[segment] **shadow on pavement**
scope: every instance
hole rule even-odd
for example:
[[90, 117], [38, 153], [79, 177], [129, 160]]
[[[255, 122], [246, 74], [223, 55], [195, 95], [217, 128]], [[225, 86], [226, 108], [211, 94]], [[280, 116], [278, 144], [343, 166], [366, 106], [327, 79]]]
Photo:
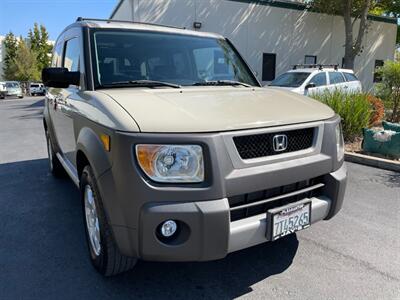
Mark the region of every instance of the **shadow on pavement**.
[[59, 299], [96, 298], [106, 299], [137, 298], [184, 298], [188, 299], [201, 298], [231, 299], [248, 293], [252, 290], [251, 286], [268, 277], [282, 272], [290, 266], [298, 248], [298, 242], [296, 234], [273, 243], [265, 244], [235, 253], [219, 261], [199, 263], [163, 263], [139, 262], [133, 271], [111, 278], [103, 278], [92, 269], [88, 258], [84, 235], [81, 209], [78, 191], [69, 179], [56, 180], [49, 174], [46, 159], [41, 159], [4, 164], [0, 165], [0, 293], [0, 299], [33, 298]]
[[6, 103], [10, 105], [9, 108], [14, 111], [18, 113], [12, 117], [15, 119], [21, 120], [28, 119], [42, 119], [43, 117], [44, 99], [42, 98], [30, 104], [28, 104], [25, 102], [12, 102]]
[[27, 105], [26, 105], [22, 108], [35, 108], [44, 107], [44, 98], [38, 98], [40, 99], [35, 102], [31, 104]]

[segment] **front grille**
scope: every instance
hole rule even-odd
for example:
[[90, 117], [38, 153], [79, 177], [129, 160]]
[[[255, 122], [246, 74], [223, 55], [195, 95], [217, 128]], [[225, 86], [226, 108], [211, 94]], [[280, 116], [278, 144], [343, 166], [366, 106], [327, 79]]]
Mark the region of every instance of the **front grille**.
[[[234, 137], [233, 139], [240, 156], [243, 159], [249, 159], [262, 157], [297, 151], [303, 150], [312, 147], [315, 128], [307, 128], [281, 132], [267, 133], [263, 134], [239, 136]], [[287, 135], [287, 150], [276, 152], [273, 147], [273, 138], [277, 135]]]
[[[312, 179], [270, 189], [228, 197], [229, 204], [230, 206], [231, 222], [246, 218], [260, 214], [265, 213], [270, 209], [283, 206], [307, 198], [316, 197], [322, 195], [323, 177], [318, 177]], [[298, 191], [302, 192], [292, 196], [284, 196], [291, 193], [293, 194]], [[280, 198], [275, 201], [274, 198]], [[308, 192], [307, 189], [311, 189]], [[259, 205], [258, 202], [262, 202]]]

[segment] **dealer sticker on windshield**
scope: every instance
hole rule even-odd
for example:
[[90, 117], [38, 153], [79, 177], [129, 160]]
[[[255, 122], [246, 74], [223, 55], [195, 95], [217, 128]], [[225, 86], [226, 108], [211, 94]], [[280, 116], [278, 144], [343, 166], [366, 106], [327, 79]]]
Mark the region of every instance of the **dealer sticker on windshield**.
[[311, 222], [311, 201], [307, 200], [307, 201], [302, 201], [298, 202], [291, 205], [276, 209], [268, 210], [268, 216], [269, 224], [271, 224], [269, 238], [272, 241], [274, 241], [289, 234], [302, 230], [310, 226]]

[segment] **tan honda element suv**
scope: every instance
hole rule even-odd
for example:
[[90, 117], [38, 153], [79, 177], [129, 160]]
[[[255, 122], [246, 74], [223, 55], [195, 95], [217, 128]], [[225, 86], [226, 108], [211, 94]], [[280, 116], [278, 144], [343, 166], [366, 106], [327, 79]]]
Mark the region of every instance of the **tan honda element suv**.
[[232, 252], [266, 242], [272, 242], [284, 236], [306, 228], [319, 221], [331, 219], [341, 209], [346, 185], [346, 172], [340, 118], [328, 107], [312, 99], [286, 91], [262, 87], [247, 64], [229, 41], [220, 35], [139, 23], [80, 18], [62, 32], [55, 44], [51, 68], [43, 69], [43, 81], [48, 88], [43, 120], [47, 139], [50, 169], [56, 177], [66, 172], [80, 190], [86, 234], [90, 256], [95, 268], [104, 275], [112, 275], [131, 269], [138, 259], [156, 261], [203, 261], [220, 259]]

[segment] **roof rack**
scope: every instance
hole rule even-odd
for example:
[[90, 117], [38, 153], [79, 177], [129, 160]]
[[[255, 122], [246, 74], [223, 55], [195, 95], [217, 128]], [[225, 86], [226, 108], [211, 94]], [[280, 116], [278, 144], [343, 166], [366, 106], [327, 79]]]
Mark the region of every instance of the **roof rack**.
[[122, 23], [138, 24], [145, 25], [150, 25], [154, 26], [170, 28], [177, 29], [187, 29], [183, 27], [172, 26], [159, 24], [150, 23], [146, 22], [139, 22], [124, 20], [105, 19], [95, 18], [90, 18], [78, 17], [76, 20], [76, 22], [89, 21], [101, 21], [109, 23], [117, 22]]
[[297, 64], [293, 66], [293, 70], [296, 70], [298, 68], [318, 68], [319, 70], [323, 70], [323, 68], [333, 68], [337, 71], [339, 67], [339, 65], [337, 64]]

